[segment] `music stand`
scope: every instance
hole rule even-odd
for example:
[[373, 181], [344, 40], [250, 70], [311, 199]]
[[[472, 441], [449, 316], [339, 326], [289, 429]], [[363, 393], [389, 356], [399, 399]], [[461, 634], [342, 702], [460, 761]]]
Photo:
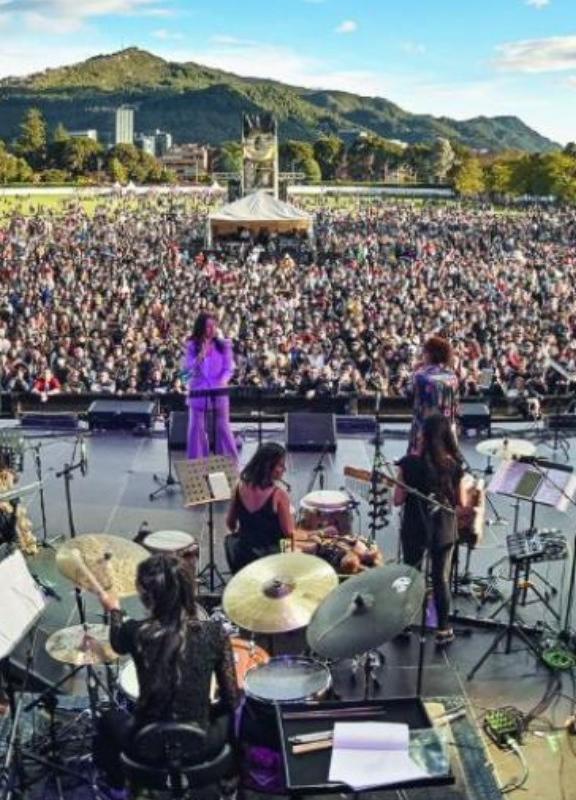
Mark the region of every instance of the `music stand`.
[[202, 505], [208, 505], [209, 556], [208, 561], [198, 575], [199, 580], [207, 573], [210, 592], [214, 592], [216, 577], [220, 586], [226, 584], [223, 577], [215, 562], [214, 519], [213, 504], [218, 501], [230, 500], [232, 496], [232, 490], [238, 479], [238, 473], [236, 461], [231, 457], [219, 455], [206, 458], [177, 461], [175, 466], [182, 489], [185, 507], [192, 507]]

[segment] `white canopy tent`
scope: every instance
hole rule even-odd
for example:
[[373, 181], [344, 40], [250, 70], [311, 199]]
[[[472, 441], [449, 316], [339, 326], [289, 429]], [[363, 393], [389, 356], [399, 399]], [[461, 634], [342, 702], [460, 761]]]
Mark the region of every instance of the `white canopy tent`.
[[234, 233], [243, 228], [255, 233], [263, 229], [274, 233], [306, 232], [309, 238], [312, 234], [313, 219], [311, 215], [285, 202], [278, 200], [266, 191], [259, 191], [224, 206], [209, 216], [208, 221], [207, 240], [210, 245], [215, 236]]

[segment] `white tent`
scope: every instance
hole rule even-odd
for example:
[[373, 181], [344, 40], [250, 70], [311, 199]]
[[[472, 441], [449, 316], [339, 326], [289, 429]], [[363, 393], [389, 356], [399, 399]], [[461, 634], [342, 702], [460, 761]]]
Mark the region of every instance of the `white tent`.
[[311, 235], [312, 231], [312, 216], [288, 203], [278, 200], [266, 191], [259, 191], [224, 206], [209, 216], [208, 221], [208, 241], [211, 242], [215, 236], [233, 233], [243, 228], [256, 233], [262, 229], [277, 233], [297, 231], [304, 231]]

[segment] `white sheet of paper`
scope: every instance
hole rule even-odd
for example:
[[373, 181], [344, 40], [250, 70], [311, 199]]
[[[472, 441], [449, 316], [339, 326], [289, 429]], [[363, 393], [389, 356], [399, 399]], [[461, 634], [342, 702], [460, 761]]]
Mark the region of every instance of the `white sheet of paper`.
[[227, 500], [231, 498], [231, 490], [225, 473], [223, 472], [208, 473], [208, 481], [213, 499], [218, 500]]
[[334, 730], [334, 740], [328, 780], [344, 783], [357, 790], [378, 786], [384, 786], [426, 777], [426, 772], [413, 762], [409, 755], [409, 727], [403, 724], [370, 722], [360, 723], [336, 723]]
[[46, 601], [41, 591], [35, 583], [29, 571], [21, 551], [16, 551], [0, 562], [0, 658], [8, 656], [45, 607]]

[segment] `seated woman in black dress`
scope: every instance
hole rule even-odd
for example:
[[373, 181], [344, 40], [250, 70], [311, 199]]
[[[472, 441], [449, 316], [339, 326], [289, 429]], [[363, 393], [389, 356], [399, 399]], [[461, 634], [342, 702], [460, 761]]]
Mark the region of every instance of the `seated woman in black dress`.
[[[148, 723], [176, 721], [195, 723], [208, 733], [200, 757], [208, 759], [217, 755], [232, 735], [233, 713], [240, 699], [230, 640], [219, 622], [199, 620], [196, 615], [194, 578], [187, 564], [176, 556], [158, 553], [139, 564], [137, 575], [137, 586], [140, 597], [149, 614], [145, 620], [137, 621], [125, 618], [116, 597], [108, 593], [100, 595], [101, 604], [110, 614], [110, 641], [114, 650], [121, 655], [129, 654], [135, 662], [140, 692], [133, 715], [120, 711], [110, 711], [101, 717], [94, 744], [95, 762], [105, 773], [112, 789], [121, 789], [124, 779], [120, 758], [121, 751], [130, 752], [130, 744], [136, 732]], [[219, 717], [210, 699], [210, 685], [213, 672], [216, 676], [220, 696]]]
[[394, 493], [394, 506], [405, 504], [400, 533], [404, 562], [421, 570], [425, 552], [429, 548], [433, 591], [438, 620], [436, 641], [440, 646], [453, 641], [454, 634], [449, 622], [450, 598], [450, 575], [454, 549], [457, 539], [457, 522], [456, 509], [464, 504], [461, 481], [463, 475], [462, 458], [457, 445], [449, 418], [437, 413], [424, 418], [421, 430], [418, 455], [407, 455], [399, 461], [398, 480], [428, 496], [433, 495], [447, 510], [434, 511], [434, 505], [408, 493], [403, 487], [396, 486]]
[[286, 451], [281, 445], [271, 442], [261, 445], [241, 473], [240, 479], [233, 496], [227, 519], [227, 526], [232, 533], [227, 544], [228, 559], [233, 573], [263, 556], [280, 552], [280, 539], [292, 537], [295, 525], [287, 492], [274, 483], [281, 480], [286, 468]]

